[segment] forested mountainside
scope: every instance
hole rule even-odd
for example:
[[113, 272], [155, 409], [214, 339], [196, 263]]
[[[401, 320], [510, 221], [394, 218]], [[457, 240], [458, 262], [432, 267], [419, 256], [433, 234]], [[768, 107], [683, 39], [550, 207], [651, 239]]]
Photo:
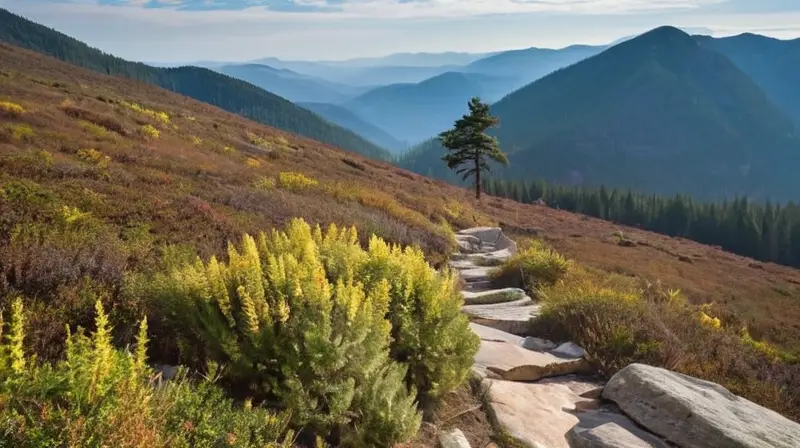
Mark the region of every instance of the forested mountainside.
[[758, 203], [743, 197], [717, 203], [698, 201], [680, 194], [671, 197], [641, 194], [626, 190], [599, 188], [584, 188], [546, 183], [542, 181], [514, 181], [488, 180], [483, 183], [486, 192], [497, 196], [511, 198], [523, 203], [534, 203], [541, 199], [550, 207], [576, 212], [628, 226], [640, 228], [675, 237], [686, 238], [704, 244], [721, 247], [728, 251], [758, 260], [792, 266], [800, 266], [800, 204], [792, 201], [786, 204]]
[[[497, 172], [500, 178], [529, 179], [541, 178], [562, 183], [628, 188], [647, 193], [673, 194], [681, 192], [700, 198], [716, 198], [740, 195], [787, 200], [800, 196], [795, 167], [800, 163], [800, 142], [794, 122], [774, 104], [756, 84], [724, 56], [702, 47], [683, 31], [669, 27], [662, 27], [613, 47], [597, 55], [554, 73], [515, 92], [492, 106], [492, 111], [500, 120], [500, 125], [493, 133], [509, 156], [510, 166]], [[443, 176], [446, 169], [439, 161], [443, 151], [434, 140], [409, 154], [400, 165], [421, 173]]]
[[708, 36], [695, 36], [696, 40], [704, 47], [711, 49], [726, 56], [757, 83], [769, 96], [772, 101], [793, 117], [800, 124], [800, 88], [798, 88], [798, 73], [800, 73], [800, 39], [786, 40], [781, 40], [759, 35], [747, 33], [735, 36], [722, 38], [712, 38]]
[[408, 143], [402, 141], [396, 138], [374, 124], [350, 110], [342, 106], [328, 103], [307, 102], [299, 102], [298, 105], [311, 111], [331, 122], [355, 132], [367, 139], [380, 146], [396, 153], [404, 153], [408, 148]]
[[156, 85], [175, 92], [222, 108], [259, 122], [374, 158], [387, 160], [391, 157], [388, 151], [364, 139], [355, 133], [328, 122], [287, 100], [248, 83], [204, 68], [193, 67], [157, 68], [124, 60], [102, 52], [61, 33], [18, 16], [4, 9], [0, 9], [0, 41], [43, 53], [73, 64], [106, 74], [124, 77]]

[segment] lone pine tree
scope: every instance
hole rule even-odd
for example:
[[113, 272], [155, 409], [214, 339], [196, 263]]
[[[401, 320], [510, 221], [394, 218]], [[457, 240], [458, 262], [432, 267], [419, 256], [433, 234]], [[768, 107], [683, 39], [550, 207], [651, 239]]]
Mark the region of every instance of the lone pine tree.
[[454, 169], [459, 174], [463, 174], [462, 181], [474, 175], [475, 183], [476, 198], [480, 200], [481, 190], [481, 172], [491, 172], [489, 163], [489, 159], [507, 166], [508, 162], [505, 154], [500, 151], [497, 139], [486, 134], [488, 129], [499, 124], [499, 119], [490, 114], [488, 104], [484, 103], [477, 97], [473, 97], [468, 104], [470, 112], [455, 122], [454, 128], [440, 134], [439, 138], [447, 153], [442, 159], [450, 169]]

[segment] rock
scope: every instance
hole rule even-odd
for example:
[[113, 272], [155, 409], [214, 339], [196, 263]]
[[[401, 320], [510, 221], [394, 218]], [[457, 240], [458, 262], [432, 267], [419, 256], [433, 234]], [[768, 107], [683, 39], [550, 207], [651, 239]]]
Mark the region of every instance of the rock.
[[478, 327], [481, 343], [478, 351], [475, 356], [474, 369], [479, 376], [486, 377], [500, 378], [511, 381], [536, 381], [544, 378], [571, 374], [586, 371], [587, 364], [583, 358], [567, 359], [555, 356], [547, 352], [539, 352], [525, 349], [520, 346], [518, 342], [513, 340], [513, 335], [503, 336], [503, 332], [492, 333], [491, 331]]
[[496, 243], [500, 238], [502, 231], [499, 227], [474, 227], [457, 232], [456, 239], [458, 239], [462, 236], [469, 236], [477, 238], [483, 243]]
[[566, 437], [570, 447], [587, 448], [619, 447], [624, 448], [628, 447], [632, 448], [645, 447], [669, 448], [668, 444], [662, 439], [646, 431], [624, 415], [615, 407], [604, 407], [599, 409], [576, 413], [579, 422], [567, 433]]
[[489, 280], [491, 271], [495, 269], [491, 267], [474, 267], [474, 268], [462, 270], [460, 273], [461, 278], [468, 282], [477, 281], [482, 281]]
[[462, 307], [461, 311], [469, 316], [472, 321], [482, 325], [488, 326], [509, 333], [521, 335], [528, 332], [531, 318], [538, 314], [541, 309], [541, 305], [533, 303], [530, 298], [526, 297], [522, 299], [510, 302], [485, 305], [467, 305]]
[[718, 447], [735, 448], [776, 447], [797, 447], [800, 440], [800, 425], [772, 411], [734, 394], [717, 384], [644, 364], [631, 364], [614, 375], [605, 388], [602, 397], [616, 402], [629, 417], [656, 434], [681, 447], [692, 448]]
[[524, 447], [567, 448], [566, 433], [580, 421], [574, 411], [574, 403], [582, 400], [578, 395], [601, 385], [597, 383], [581, 381], [568, 377], [560, 377], [541, 381], [536, 383], [524, 383], [484, 378], [483, 383], [488, 389], [488, 403], [493, 415], [502, 429], [511, 437], [516, 440]]
[[562, 344], [552, 351], [553, 354], [568, 357], [572, 357], [576, 358], [585, 356], [585, 350], [575, 344], [571, 342], [566, 343]]
[[511, 302], [517, 300], [523, 299], [527, 297], [525, 293], [522, 289], [514, 288], [503, 288], [478, 292], [462, 291], [462, 293], [466, 305], [474, 305], [502, 303]]
[[544, 351], [549, 351], [554, 349], [558, 346], [551, 341], [535, 337], [527, 337], [521, 343], [522, 347], [529, 350]]
[[470, 255], [468, 259], [477, 265], [484, 266], [497, 266], [501, 265], [515, 254], [510, 249], [506, 248], [507, 249], [496, 250], [489, 252]]
[[523, 338], [519, 336], [508, 333], [489, 327], [470, 322], [469, 326], [472, 330], [475, 333], [483, 340], [499, 342], [506, 342], [515, 345], [521, 345]]
[[180, 366], [171, 365], [163, 364], [155, 365], [154, 364], [153, 369], [156, 373], [160, 375], [163, 380], [168, 380], [174, 378], [179, 372]]
[[474, 253], [480, 250], [481, 245], [481, 241], [478, 237], [471, 235], [459, 234], [455, 234], [455, 240], [457, 245], [459, 249], [462, 253]]
[[590, 390], [584, 393], [580, 394], [580, 397], [584, 398], [593, 399], [599, 399], [602, 397], [603, 387], [598, 387], [598, 388]]
[[453, 429], [453, 430], [444, 432], [439, 434], [439, 441], [442, 448], [471, 448], [471, 446], [467, 439], [463, 433], [460, 429]]
[[609, 422], [594, 428], [588, 429], [582, 428], [577, 425], [570, 430], [566, 435], [568, 443], [571, 448], [651, 448], [655, 446], [637, 437], [622, 427], [613, 422]]

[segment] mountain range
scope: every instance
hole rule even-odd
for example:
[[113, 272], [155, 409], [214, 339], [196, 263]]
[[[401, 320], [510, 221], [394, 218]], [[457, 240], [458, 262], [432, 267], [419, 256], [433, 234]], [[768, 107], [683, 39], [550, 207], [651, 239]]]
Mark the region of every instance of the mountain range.
[[466, 100], [477, 95], [488, 101], [501, 124], [494, 132], [512, 165], [496, 169], [496, 176], [509, 179], [541, 178], [564, 183], [629, 188], [655, 193], [685, 192], [699, 197], [714, 198], [739, 195], [795, 201], [800, 194], [794, 175], [800, 163], [800, 93], [795, 81], [800, 70], [800, 40], [779, 40], [751, 34], [722, 38], [689, 34], [674, 27], [661, 27], [615, 44], [599, 46], [575, 45], [556, 50], [535, 48], [483, 54], [443, 53], [399, 54], [387, 58], [313, 62], [266, 59], [246, 64], [210, 64], [211, 69], [191, 66], [159, 68], [116, 58], [50, 29], [0, 9], [0, 40], [41, 52], [96, 71], [154, 84], [275, 127], [378, 159], [393, 160], [413, 144], [423, 142], [400, 157], [396, 163], [417, 172], [456, 181], [440, 161], [443, 150], [433, 138], [466, 111]]
[[[797, 123], [752, 79], [726, 56], [708, 48], [708, 44], [672, 27], [662, 27], [612, 47], [569, 67], [561, 69], [509, 95], [490, 107], [501, 123], [494, 133], [509, 156], [510, 167], [496, 170], [498, 176], [522, 179], [543, 178], [558, 182], [631, 188], [652, 193], [686, 192], [701, 197], [721, 197], [739, 194], [795, 200], [800, 194], [800, 187], [795, 180], [800, 161], [800, 142]], [[407, 155], [400, 163], [419, 173], [449, 176], [439, 159], [444, 152], [436, 141], [429, 141]]]

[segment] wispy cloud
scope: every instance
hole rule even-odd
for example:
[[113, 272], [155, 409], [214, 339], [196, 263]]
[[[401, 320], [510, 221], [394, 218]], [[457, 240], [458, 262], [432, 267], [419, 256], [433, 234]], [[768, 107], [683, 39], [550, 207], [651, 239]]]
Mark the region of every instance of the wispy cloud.
[[269, 14], [310, 14], [331, 16], [337, 18], [390, 19], [423, 18], [458, 18], [478, 16], [529, 13], [555, 13], [591, 15], [598, 14], [617, 14], [665, 11], [690, 10], [724, 2], [727, 0], [97, 0], [98, 5], [124, 8], [134, 8], [204, 12], [242, 12], [260, 19]]

